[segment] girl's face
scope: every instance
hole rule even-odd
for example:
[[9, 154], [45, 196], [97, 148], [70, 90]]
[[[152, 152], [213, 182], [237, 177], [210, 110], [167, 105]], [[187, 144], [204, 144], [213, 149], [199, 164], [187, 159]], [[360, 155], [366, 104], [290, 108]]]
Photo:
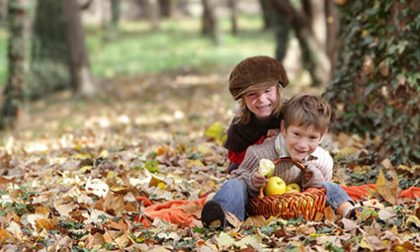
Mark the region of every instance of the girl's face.
[[244, 94], [245, 103], [248, 109], [259, 119], [263, 119], [269, 117], [272, 113], [275, 108], [277, 102], [278, 96], [276, 86], [272, 86], [272, 87], [265, 89], [253, 91], [248, 92]]

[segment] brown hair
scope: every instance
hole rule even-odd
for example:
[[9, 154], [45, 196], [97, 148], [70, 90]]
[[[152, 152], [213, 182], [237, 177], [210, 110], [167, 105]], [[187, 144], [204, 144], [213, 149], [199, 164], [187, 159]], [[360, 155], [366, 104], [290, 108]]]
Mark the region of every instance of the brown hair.
[[[245, 97], [246, 96], [242, 95], [240, 101], [239, 99], [240, 110], [237, 116], [235, 121], [236, 123], [245, 124], [249, 123], [251, 119], [253, 113], [248, 109], [245, 101]], [[281, 84], [277, 84], [277, 86], [274, 82], [272, 86], [276, 86], [277, 98], [276, 104], [274, 104], [274, 109], [272, 113], [272, 115], [278, 118], [280, 115], [283, 103], [282, 98], [282, 88]], [[252, 91], [251, 90], [251, 89], [246, 90], [246, 92]], [[252, 90], [258, 90], [254, 88], [253, 88]]]
[[331, 116], [331, 111], [330, 106], [327, 101], [322, 98], [318, 96], [307, 94], [302, 94], [300, 95], [296, 95], [294, 96], [284, 104], [282, 112], [283, 114], [283, 120], [285, 129], [292, 125], [307, 127], [312, 126], [318, 131], [322, 132], [322, 134], [326, 133], [328, 129]]

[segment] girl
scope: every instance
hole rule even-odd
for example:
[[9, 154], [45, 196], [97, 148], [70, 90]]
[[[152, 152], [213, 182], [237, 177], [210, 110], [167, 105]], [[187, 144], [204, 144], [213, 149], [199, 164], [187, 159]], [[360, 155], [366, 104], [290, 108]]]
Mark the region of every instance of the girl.
[[250, 145], [262, 143], [266, 137], [274, 136], [278, 131], [281, 117], [280, 112], [282, 104], [282, 88], [287, 86], [289, 82], [283, 65], [275, 59], [267, 56], [254, 56], [246, 59], [240, 62], [232, 71], [229, 78], [229, 90], [235, 100], [238, 100], [240, 104], [240, 110], [238, 115], [234, 117], [230, 126], [227, 132], [227, 139], [224, 146], [228, 149], [228, 158], [230, 162], [227, 171], [229, 173], [238, 168], [244, 158], [246, 150]]

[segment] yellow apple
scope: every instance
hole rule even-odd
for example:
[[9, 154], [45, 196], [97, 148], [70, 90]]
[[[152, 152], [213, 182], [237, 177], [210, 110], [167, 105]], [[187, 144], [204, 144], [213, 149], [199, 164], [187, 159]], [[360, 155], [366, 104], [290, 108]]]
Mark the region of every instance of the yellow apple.
[[271, 177], [270, 177], [264, 189], [264, 194], [268, 196], [276, 195], [280, 195], [286, 192], [287, 187], [285, 182], [279, 177], [275, 176]]
[[287, 192], [294, 192], [292, 191], [300, 192], [301, 190], [300, 186], [296, 183], [291, 183], [287, 185]]
[[259, 165], [259, 170], [258, 170], [260, 174], [266, 177], [271, 177], [273, 173], [275, 166], [275, 164], [271, 160], [262, 158], [264, 159], [262, 159], [260, 160]]

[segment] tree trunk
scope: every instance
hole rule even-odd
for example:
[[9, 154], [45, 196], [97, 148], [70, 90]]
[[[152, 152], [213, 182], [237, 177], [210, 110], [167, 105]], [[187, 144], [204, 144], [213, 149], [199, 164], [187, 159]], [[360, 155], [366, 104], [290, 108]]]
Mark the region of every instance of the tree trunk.
[[159, 5], [160, 13], [161, 17], [168, 18], [170, 18], [172, 15], [172, 1], [170, 0], [159, 0]]
[[159, 30], [160, 26], [160, 22], [159, 7], [157, 0], [146, 0], [147, 12], [149, 22], [152, 30], [154, 31]]
[[68, 43], [70, 56], [69, 69], [70, 67], [71, 84], [75, 93], [85, 97], [92, 97], [95, 93], [95, 89], [92, 78], [91, 73], [87, 49], [85, 43], [85, 37], [84, 30], [82, 25], [79, 7], [77, 1], [71, 0], [65, 0], [65, 10], [67, 23]]
[[331, 76], [334, 76], [334, 71], [336, 66], [337, 50], [337, 40], [338, 20], [335, 5], [334, 0], [325, 0], [325, 4], [326, 26], [326, 52], [331, 64]]
[[288, 0], [273, 0], [273, 5], [278, 13], [278, 15], [283, 15], [285, 19], [294, 30], [302, 50], [303, 62], [306, 69], [308, 69], [312, 79], [312, 85], [315, 86], [326, 85], [329, 80], [330, 64], [326, 54], [317, 40], [313, 32], [307, 17], [300, 12], [296, 11]]
[[54, 91], [70, 88], [70, 78], [68, 68], [69, 54], [68, 49], [66, 27], [66, 21], [64, 15], [64, 7], [63, 0], [43, 0], [37, 2], [31, 42], [31, 49], [30, 66], [31, 82], [28, 82], [26, 91], [29, 97], [33, 99], [42, 97], [47, 93]]
[[261, 10], [262, 14], [263, 22], [263, 29], [266, 30], [267, 30], [275, 26], [275, 22], [273, 19], [274, 14], [271, 4], [272, 6], [271, 1], [267, 0], [259, 0]]
[[202, 22], [202, 34], [205, 36], [209, 36], [212, 40], [215, 45], [219, 45], [220, 43], [220, 32], [218, 26], [218, 21], [216, 13], [216, 4], [214, 0], [202, 0], [203, 9]]
[[24, 100], [23, 90], [25, 75], [25, 47], [24, 30], [25, 18], [27, 18], [26, 7], [27, 0], [9, 0], [8, 5], [9, 24], [8, 28], [9, 32], [8, 47], [8, 59], [9, 63], [7, 84], [4, 90], [4, 100], [1, 113], [0, 124], [1, 128], [13, 128], [18, 117], [19, 112], [22, 108]]
[[111, 18], [107, 25], [106, 36], [106, 40], [112, 40], [117, 37], [119, 24], [121, 13], [121, 1], [119, 0], [110, 0], [111, 12]]
[[283, 15], [273, 15], [272, 20], [273, 24], [276, 43], [275, 56], [278, 61], [282, 62], [284, 59], [286, 55], [289, 43], [289, 34], [290, 26], [288, 22], [285, 19]]
[[238, 33], [237, 15], [237, 0], [228, 0], [228, 5], [230, 10], [231, 24], [231, 34], [233, 35], [237, 35]]

